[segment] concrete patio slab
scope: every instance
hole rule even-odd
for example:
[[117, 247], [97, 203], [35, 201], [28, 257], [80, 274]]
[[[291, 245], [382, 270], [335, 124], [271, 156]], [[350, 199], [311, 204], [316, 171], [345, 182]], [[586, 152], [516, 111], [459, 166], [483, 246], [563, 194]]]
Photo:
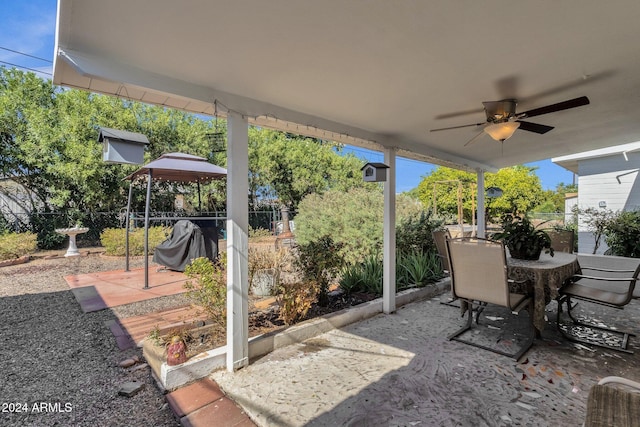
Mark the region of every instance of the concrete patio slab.
[[[210, 376], [232, 400], [240, 404], [256, 424], [263, 426], [391, 425], [395, 426], [432, 425], [444, 426], [579, 425], [583, 422], [589, 388], [604, 376], [615, 375], [638, 379], [640, 368], [639, 339], [633, 340], [630, 346], [636, 353], [631, 355], [593, 347], [575, 345], [563, 339], [551, 322], [529, 352], [519, 361], [455, 341], [448, 341], [447, 336], [462, 325], [460, 310], [441, 304], [437, 298], [405, 305], [394, 314], [377, 316], [274, 351], [232, 374], [221, 369]], [[640, 320], [640, 304], [636, 300], [621, 312], [580, 302], [584, 315], [621, 327], [636, 328]], [[520, 322], [505, 322], [499, 309], [488, 308], [479, 325], [472, 333], [477, 340], [494, 339], [496, 331], [502, 331], [502, 339], [507, 342]], [[555, 319], [555, 302], [547, 306], [549, 319]]]

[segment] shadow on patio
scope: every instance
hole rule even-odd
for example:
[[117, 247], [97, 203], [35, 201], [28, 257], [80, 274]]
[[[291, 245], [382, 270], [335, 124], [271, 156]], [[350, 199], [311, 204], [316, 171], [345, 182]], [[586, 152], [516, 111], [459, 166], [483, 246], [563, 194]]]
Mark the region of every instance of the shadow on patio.
[[[592, 347], [576, 345], [564, 340], [554, 326], [556, 303], [552, 302], [546, 309], [550, 321], [542, 336], [518, 363], [512, 359], [454, 341], [445, 338], [464, 323], [458, 309], [440, 304], [438, 298], [404, 305], [394, 315], [381, 315], [273, 352], [234, 374], [221, 370], [211, 376], [231, 398], [241, 405], [259, 426], [384, 425], [492, 426], [501, 425], [581, 425], [584, 420], [587, 397], [590, 387], [604, 376], [615, 375], [638, 379], [640, 360], [640, 339], [632, 337], [629, 348], [636, 351], [633, 355]], [[576, 310], [587, 317], [633, 331], [640, 322], [640, 303], [636, 299], [623, 310], [619, 311], [581, 302]], [[477, 339], [488, 338], [497, 332], [511, 333], [497, 319], [498, 328], [477, 328]], [[487, 310], [487, 316], [501, 317], [501, 313]], [[495, 322], [482, 318], [481, 323], [490, 324]], [[518, 321], [527, 322], [525, 312]]]

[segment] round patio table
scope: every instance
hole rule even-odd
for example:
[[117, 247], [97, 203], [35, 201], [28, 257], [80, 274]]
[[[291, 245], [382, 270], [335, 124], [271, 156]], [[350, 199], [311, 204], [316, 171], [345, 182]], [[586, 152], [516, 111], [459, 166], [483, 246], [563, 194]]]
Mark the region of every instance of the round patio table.
[[580, 267], [576, 255], [562, 252], [556, 252], [552, 258], [549, 254], [542, 253], [538, 261], [524, 260], [507, 257], [508, 271], [509, 278], [519, 281], [524, 281], [524, 284], [515, 284], [511, 291], [520, 293], [533, 294], [534, 302], [533, 322], [537, 332], [541, 332], [545, 327], [546, 323], [545, 314], [545, 306], [559, 295], [558, 291], [567, 279], [579, 272]]

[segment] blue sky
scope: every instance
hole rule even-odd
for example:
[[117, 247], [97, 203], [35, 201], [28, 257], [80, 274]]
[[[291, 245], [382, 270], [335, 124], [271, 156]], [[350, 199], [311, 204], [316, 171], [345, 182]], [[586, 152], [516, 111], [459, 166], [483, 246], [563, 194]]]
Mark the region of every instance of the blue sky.
[[[36, 71], [44, 78], [51, 78], [51, 71], [53, 56], [55, 32], [56, 10], [57, 4], [56, 0], [0, 0], [0, 64], [9, 67], [14, 65]], [[428, 174], [435, 166], [429, 164], [402, 158], [397, 158], [397, 192], [404, 192], [416, 187], [423, 177]], [[528, 164], [538, 168], [537, 173], [544, 189], [554, 189], [559, 182], [570, 184], [573, 178], [572, 173], [554, 164], [549, 160]], [[351, 146], [350, 149], [358, 156], [367, 161], [383, 161], [383, 154]], [[11, 52], [16, 51], [23, 54]]]

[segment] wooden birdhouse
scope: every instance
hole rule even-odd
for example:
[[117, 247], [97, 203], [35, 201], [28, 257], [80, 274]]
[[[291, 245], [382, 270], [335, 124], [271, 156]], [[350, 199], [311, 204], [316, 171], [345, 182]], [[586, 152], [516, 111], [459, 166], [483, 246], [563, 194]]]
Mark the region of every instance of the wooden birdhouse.
[[382, 182], [386, 181], [387, 177], [387, 170], [390, 167], [382, 163], [367, 163], [361, 168], [363, 175], [363, 180], [366, 182]]
[[149, 144], [147, 137], [143, 134], [125, 131], [106, 128], [101, 128], [98, 141], [103, 143], [103, 161], [108, 163], [123, 164], [143, 164], [144, 160], [144, 147]]
[[496, 187], [488, 187], [486, 191], [486, 197], [489, 198], [496, 198], [502, 196], [503, 192], [502, 188]]

